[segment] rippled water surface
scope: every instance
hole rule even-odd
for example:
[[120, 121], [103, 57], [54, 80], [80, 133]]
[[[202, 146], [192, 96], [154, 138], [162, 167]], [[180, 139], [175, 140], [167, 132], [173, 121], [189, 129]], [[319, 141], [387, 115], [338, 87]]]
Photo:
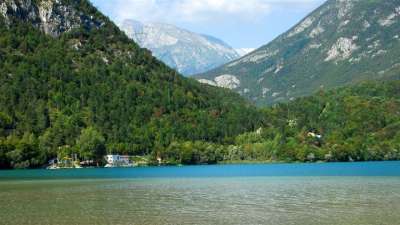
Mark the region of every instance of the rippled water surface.
[[11, 171], [0, 171], [0, 224], [163, 224], [283, 224], [332, 225], [337, 224], [398, 225], [400, 220], [400, 163], [396, 162], [386, 163], [312, 164], [245, 165], [153, 168], [68, 170], [53, 171], [37, 170]]

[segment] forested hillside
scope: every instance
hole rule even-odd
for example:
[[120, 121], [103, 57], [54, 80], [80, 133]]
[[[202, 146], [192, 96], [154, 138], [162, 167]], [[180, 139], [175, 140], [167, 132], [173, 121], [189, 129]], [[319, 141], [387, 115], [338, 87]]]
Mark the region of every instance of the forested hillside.
[[296, 161], [305, 162], [328, 161], [400, 160], [400, 82], [370, 82], [351, 87], [343, 88], [327, 92], [321, 91], [313, 96], [298, 99], [287, 104], [283, 103], [264, 109], [264, 124], [257, 131], [245, 133], [237, 136], [233, 145], [222, 145], [200, 142], [173, 143], [162, 152], [163, 157], [168, 158], [173, 162], [190, 164], [215, 162], [220, 161], [230, 162], [257, 161], [275, 161], [291, 162]]
[[168, 146], [171, 142], [183, 140], [190, 141], [200, 140], [218, 143], [232, 143], [235, 136], [246, 131], [253, 130], [259, 125], [259, 112], [237, 95], [225, 90], [201, 85], [196, 81], [184, 78], [151, 56], [150, 52], [140, 48], [86, 0], [38, 0], [32, 1], [2, 0], [0, 19], [0, 167], [37, 167], [43, 165], [52, 157], [77, 153], [81, 159], [95, 159], [100, 161], [106, 152], [143, 155]]

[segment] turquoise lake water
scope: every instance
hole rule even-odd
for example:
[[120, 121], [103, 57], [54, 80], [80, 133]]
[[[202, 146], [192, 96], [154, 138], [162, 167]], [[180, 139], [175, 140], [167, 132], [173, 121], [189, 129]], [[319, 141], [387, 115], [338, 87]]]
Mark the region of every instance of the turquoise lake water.
[[156, 224], [268, 224], [345, 225], [349, 224], [382, 225], [400, 225], [400, 162], [369, 162], [365, 163], [284, 164], [232, 165], [173, 167], [164, 167], [60, 170], [18, 170], [0, 171], [0, 224]]

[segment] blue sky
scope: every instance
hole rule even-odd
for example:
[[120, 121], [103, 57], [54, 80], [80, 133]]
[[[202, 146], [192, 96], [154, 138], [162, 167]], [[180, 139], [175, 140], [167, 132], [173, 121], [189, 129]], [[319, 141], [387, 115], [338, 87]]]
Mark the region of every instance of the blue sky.
[[96, 7], [117, 23], [125, 19], [134, 19], [145, 22], [160, 22], [172, 24], [195, 32], [214, 36], [226, 42], [234, 48], [257, 48], [267, 43], [294, 25], [326, 0], [90, 0]]

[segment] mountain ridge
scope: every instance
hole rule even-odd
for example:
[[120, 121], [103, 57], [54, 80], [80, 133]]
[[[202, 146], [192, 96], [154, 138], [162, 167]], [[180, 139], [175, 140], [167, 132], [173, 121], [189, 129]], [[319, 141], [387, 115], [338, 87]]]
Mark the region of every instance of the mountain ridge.
[[126, 32], [126, 34], [141, 46], [152, 51], [153, 55], [171, 67], [186, 75], [190, 75], [207, 71], [239, 57], [239, 54], [230, 46], [221, 40], [209, 35], [195, 33], [175, 26], [170, 24], [160, 23], [144, 23], [133, 20], [125, 20], [120, 24], [120, 28]]
[[235, 91], [260, 105], [268, 105], [283, 101], [289, 101], [297, 97], [309, 95], [322, 88], [329, 89], [358, 82], [363, 80], [376, 79], [392, 79], [400, 68], [399, 52], [400, 46], [399, 36], [400, 26], [397, 18], [400, 14], [400, 4], [396, 0], [384, 1], [368, 1], [328, 0], [293, 27], [266, 45], [239, 59], [195, 77], [202, 82], [215, 83], [215, 79], [222, 76], [227, 77], [236, 84]]

